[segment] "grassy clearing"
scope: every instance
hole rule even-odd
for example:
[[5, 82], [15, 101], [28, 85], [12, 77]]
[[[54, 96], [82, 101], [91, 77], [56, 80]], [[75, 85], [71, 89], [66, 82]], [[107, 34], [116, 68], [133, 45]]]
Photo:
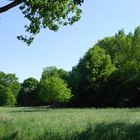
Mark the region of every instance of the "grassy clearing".
[[26, 108], [20, 107], [6, 108], [2, 107], [4, 108], [0, 108], [0, 139], [5, 140], [140, 140], [140, 109], [84, 109], [49, 109], [44, 107], [40, 108]]

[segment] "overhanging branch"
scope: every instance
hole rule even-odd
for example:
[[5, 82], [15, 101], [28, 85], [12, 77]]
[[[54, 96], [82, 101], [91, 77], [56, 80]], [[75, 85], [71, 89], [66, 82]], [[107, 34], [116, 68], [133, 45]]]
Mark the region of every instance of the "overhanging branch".
[[2, 7], [0, 7], [0, 13], [6, 12], [7, 11], [20, 4], [25, 0], [15, 0], [9, 4], [6, 5]]

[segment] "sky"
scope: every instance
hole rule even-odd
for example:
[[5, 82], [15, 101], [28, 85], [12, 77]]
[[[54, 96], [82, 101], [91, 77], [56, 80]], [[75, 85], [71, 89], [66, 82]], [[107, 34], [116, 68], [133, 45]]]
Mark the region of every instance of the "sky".
[[[27, 46], [27, 45], [17, 40], [16, 36], [24, 34], [24, 25], [28, 22], [23, 16], [20, 10], [16, 7], [12, 9], [7, 12], [0, 14], [0, 71], [7, 73], [15, 73], [18, 78], [20, 82], [30, 77], [33, 77], [39, 80], [44, 67], [55, 66], [58, 68], [62, 68], [70, 72], [73, 66], [77, 65], [80, 58], [82, 58], [85, 53], [90, 48], [99, 40], [105, 37], [114, 35], [119, 29], [124, 29], [126, 33], [133, 32], [136, 27], [140, 25], [140, 0], [85, 0], [84, 4], [81, 7], [83, 11], [82, 16], [80, 21], [71, 26], [64, 27], [60, 28], [57, 32], [49, 31], [48, 29], [42, 30], [40, 34], [36, 36], [35, 40], [31, 46]], [[4, 5], [7, 0], [2, 0], [4, 1], [0, 1], [0, 6]]]

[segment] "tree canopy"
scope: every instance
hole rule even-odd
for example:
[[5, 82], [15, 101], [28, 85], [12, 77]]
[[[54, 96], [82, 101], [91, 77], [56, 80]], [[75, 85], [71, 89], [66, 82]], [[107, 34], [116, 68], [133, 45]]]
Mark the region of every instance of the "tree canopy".
[[22, 35], [18, 36], [17, 38], [22, 41], [27, 43], [29, 45], [31, 44], [34, 38], [34, 36], [40, 32], [41, 28], [48, 28], [51, 30], [56, 31], [58, 30], [60, 26], [65, 26], [69, 24], [72, 25], [72, 24], [80, 19], [81, 10], [79, 7], [83, 2], [85, 0], [5, 0], [11, 2], [4, 6], [1, 6], [0, 9], [0, 13], [6, 12], [7, 11], [19, 5], [19, 8], [22, 12], [25, 18], [26, 18], [30, 21], [29, 25], [25, 25], [25, 29], [29, 34], [24, 36]]
[[19, 105], [26, 106], [31, 106], [38, 105], [39, 101], [38, 91], [38, 87], [39, 83], [38, 80], [37, 80], [34, 78], [30, 77], [30, 78], [24, 80], [22, 84], [21, 83], [21, 87], [19, 93], [17, 97], [17, 101]]
[[53, 66], [49, 67], [45, 67], [43, 70], [42, 75], [42, 79], [45, 79], [52, 76], [56, 76], [62, 79], [66, 82], [68, 81], [69, 73], [63, 69], [57, 69], [57, 67]]
[[68, 88], [66, 83], [62, 79], [58, 77], [53, 76], [51, 77], [50, 77], [41, 81], [41, 85], [40, 94], [41, 99], [45, 101], [47, 103], [54, 105], [56, 103], [62, 103], [67, 102], [71, 99], [72, 95], [71, 94], [71, 90]]
[[20, 89], [20, 85], [18, 81], [18, 79], [15, 74], [5, 74], [4, 72], [0, 72], [0, 105], [14, 105], [16, 102], [16, 98], [18, 93]]
[[72, 95], [71, 94], [71, 90], [69, 89], [67, 84], [65, 80], [67, 72], [62, 69], [58, 69], [55, 67], [47, 67], [45, 68], [44, 69], [44, 70], [42, 74], [42, 77], [40, 83], [40, 98], [47, 103], [54, 105], [56, 103], [62, 103], [67, 102], [71, 99]]

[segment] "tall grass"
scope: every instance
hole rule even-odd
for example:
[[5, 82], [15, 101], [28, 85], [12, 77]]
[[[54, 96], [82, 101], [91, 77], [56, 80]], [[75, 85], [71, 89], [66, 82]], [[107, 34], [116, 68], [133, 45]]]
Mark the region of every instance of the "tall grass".
[[6, 108], [2, 107], [0, 110], [0, 140], [140, 140], [140, 109], [93, 109], [95, 108], [87, 109], [50, 109], [43, 107], [39, 108], [26, 108], [20, 107]]

